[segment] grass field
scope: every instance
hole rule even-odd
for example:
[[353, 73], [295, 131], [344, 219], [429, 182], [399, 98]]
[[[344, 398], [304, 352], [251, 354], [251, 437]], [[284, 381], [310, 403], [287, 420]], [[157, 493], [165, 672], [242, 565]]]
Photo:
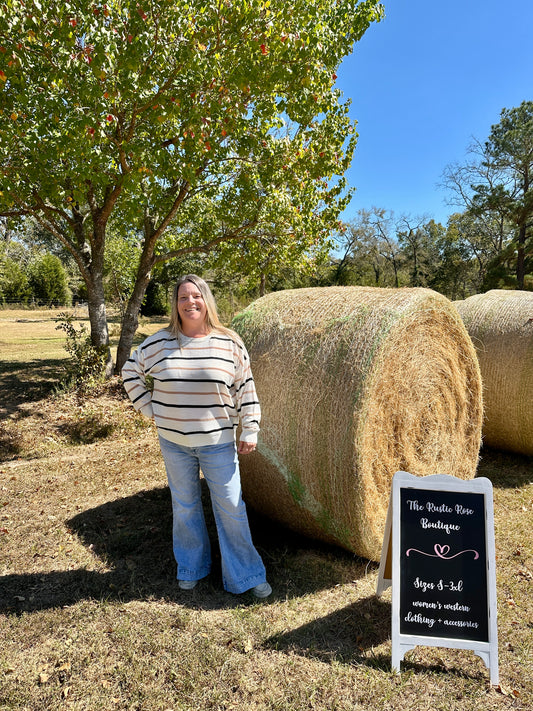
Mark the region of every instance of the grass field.
[[[270, 599], [260, 603], [248, 596], [232, 596], [222, 591], [218, 559], [212, 574], [190, 593], [177, 589], [171, 546], [171, 505], [154, 428], [133, 411], [116, 380], [84, 401], [58, 388], [65, 366], [61, 332], [55, 330], [54, 313], [0, 312], [0, 626], [0, 711], [87, 710], [177, 711], [246, 709], [279, 711], [385, 709], [497, 710], [533, 708], [533, 467], [531, 458], [484, 449], [478, 474], [492, 480], [495, 500], [500, 687], [490, 687], [488, 670], [473, 652], [420, 647], [407, 654], [400, 675], [390, 672], [390, 591], [380, 599], [376, 597], [377, 565], [294, 534], [250, 512], [253, 536], [266, 564], [274, 592]], [[142, 334], [155, 331], [161, 324], [143, 323]]]

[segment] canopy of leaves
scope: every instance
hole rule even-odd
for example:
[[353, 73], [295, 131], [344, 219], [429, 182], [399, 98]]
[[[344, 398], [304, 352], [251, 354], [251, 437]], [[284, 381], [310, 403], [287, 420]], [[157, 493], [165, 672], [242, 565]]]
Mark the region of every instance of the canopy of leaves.
[[465, 164], [449, 166], [444, 173], [445, 183], [459, 198], [459, 204], [465, 206], [470, 214], [484, 223], [484, 231], [496, 247], [498, 262], [514, 259], [516, 272], [516, 286], [523, 289], [533, 264], [533, 101], [524, 101], [519, 107], [501, 110], [499, 123], [492, 126], [488, 140], [483, 143], [477, 141], [470, 150], [471, 157]]
[[[106, 221], [113, 210], [128, 229], [150, 225], [148, 232], [160, 234], [173, 224], [180, 250], [215, 247], [223, 239], [237, 239], [258, 225], [275, 225], [276, 234], [287, 243], [300, 238], [308, 247], [321, 237], [345, 203], [344, 184], [333, 176], [342, 176], [350, 162], [355, 143], [354, 127], [334, 85], [336, 68], [371, 23], [382, 16], [377, 0], [268, 0], [218, 1], [186, 0], [83, 2], [44, 3], [37, 0], [5, 0], [0, 6], [0, 84], [2, 107], [0, 175], [0, 212], [37, 215], [77, 256], [79, 266], [84, 266], [81, 252], [93, 249], [94, 223]], [[160, 248], [158, 258], [167, 258], [167, 252]]]

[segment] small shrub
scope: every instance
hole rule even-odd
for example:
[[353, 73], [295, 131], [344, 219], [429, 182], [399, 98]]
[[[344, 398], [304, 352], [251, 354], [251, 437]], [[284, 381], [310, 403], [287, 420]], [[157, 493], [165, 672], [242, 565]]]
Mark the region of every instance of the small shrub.
[[115, 431], [115, 424], [109, 421], [100, 412], [94, 412], [90, 411], [80, 413], [72, 422], [68, 422], [62, 429], [66, 433], [73, 444], [89, 444], [108, 437]]
[[85, 394], [101, 385], [105, 378], [105, 368], [107, 353], [107, 347], [95, 347], [92, 343], [86, 328], [82, 323], [77, 330], [73, 323], [73, 316], [63, 312], [58, 315], [56, 330], [64, 330], [66, 334], [65, 350], [69, 353], [71, 360], [63, 385], [76, 391], [80, 394]]

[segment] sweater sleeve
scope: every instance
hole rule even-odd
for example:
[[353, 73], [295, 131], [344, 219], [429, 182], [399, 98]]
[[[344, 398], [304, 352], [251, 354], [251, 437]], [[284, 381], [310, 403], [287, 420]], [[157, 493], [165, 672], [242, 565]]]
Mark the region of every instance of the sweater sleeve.
[[244, 346], [236, 345], [235, 396], [236, 394], [236, 404], [242, 427], [240, 438], [241, 442], [256, 443], [261, 417], [261, 412], [251, 368], [249, 356]]
[[142, 346], [135, 350], [123, 366], [121, 373], [123, 381], [124, 387], [136, 410], [140, 411], [144, 415], [149, 418], [153, 418], [152, 399], [151, 393], [146, 386], [145, 365]]

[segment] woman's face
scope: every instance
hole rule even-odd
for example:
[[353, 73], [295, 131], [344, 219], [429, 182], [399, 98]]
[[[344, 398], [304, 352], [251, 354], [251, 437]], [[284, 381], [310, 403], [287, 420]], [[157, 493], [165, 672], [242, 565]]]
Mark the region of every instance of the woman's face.
[[181, 325], [184, 332], [197, 329], [205, 324], [207, 313], [207, 309], [202, 295], [198, 288], [191, 282], [183, 282], [178, 289], [177, 304], [178, 314], [181, 320]]

